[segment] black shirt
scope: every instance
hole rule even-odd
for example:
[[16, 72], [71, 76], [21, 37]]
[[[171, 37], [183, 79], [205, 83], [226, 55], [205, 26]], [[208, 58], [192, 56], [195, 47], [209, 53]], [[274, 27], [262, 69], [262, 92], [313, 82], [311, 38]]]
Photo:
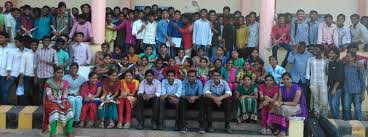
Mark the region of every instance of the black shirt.
[[328, 85], [330, 88], [334, 88], [333, 87], [336, 82], [340, 82], [339, 87], [338, 85], [338, 89], [342, 89], [343, 88], [344, 74], [344, 70], [343, 63], [340, 61], [331, 61], [330, 63], [329, 61], [328, 70]]

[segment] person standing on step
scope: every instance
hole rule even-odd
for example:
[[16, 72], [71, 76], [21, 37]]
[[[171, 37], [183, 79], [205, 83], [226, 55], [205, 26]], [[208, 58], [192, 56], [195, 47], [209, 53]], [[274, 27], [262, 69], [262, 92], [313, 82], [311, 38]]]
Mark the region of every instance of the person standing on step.
[[332, 23], [333, 19], [332, 15], [328, 14], [324, 17], [325, 22], [320, 23], [318, 30], [318, 40], [317, 44], [321, 44], [324, 49], [325, 52], [324, 55], [327, 56], [330, 49], [334, 47], [337, 47], [338, 43], [338, 28], [336, 24]]
[[293, 48], [292, 44], [291, 46], [290, 44], [291, 40], [290, 31], [290, 27], [289, 25], [285, 23], [285, 16], [286, 15], [282, 14], [278, 16], [278, 24], [274, 26], [273, 26], [271, 35], [272, 39], [273, 46], [272, 49], [272, 57], [273, 55], [276, 59], [278, 54], [277, 53], [278, 49], [282, 47], [283, 48], [287, 50], [287, 53], [283, 61], [281, 66], [284, 68], [286, 67], [287, 63], [287, 59], [289, 55]]
[[203, 92], [205, 95], [205, 105], [207, 106], [204, 117], [206, 117], [207, 122], [208, 122], [207, 126], [206, 131], [211, 133], [215, 131], [214, 130], [212, 126], [212, 110], [214, 106], [217, 107], [222, 107], [224, 112], [225, 122], [225, 129], [227, 133], [232, 134], [232, 131], [230, 127], [230, 119], [231, 99], [232, 93], [230, 88], [227, 82], [226, 81], [221, 79], [221, 75], [219, 71], [220, 70], [213, 70], [212, 73], [212, 79], [206, 82], [205, 86], [204, 87]]
[[329, 78], [328, 76], [329, 97], [329, 101], [331, 109], [332, 117], [335, 119], [340, 119], [339, 111], [340, 107], [340, 102], [343, 92], [344, 71], [344, 67], [342, 62], [339, 60], [340, 54], [340, 52], [338, 48], [332, 48], [328, 53], [329, 58], [328, 73]]
[[144, 120], [144, 107], [149, 104], [153, 106], [152, 111], [151, 121], [152, 129], [157, 129], [159, 122], [158, 124], [159, 114], [159, 104], [160, 98], [159, 98], [161, 90], [161, 82], [158, 80], [154, 79], [154, 72], [151, 70], [147, 70], [145, 73], [145, 79], [141, 81], [140, 85], [139, 86], [138, 93], [137, 110], [136, 108], [137, 114], [137, 118], [138, 124], [137, 129], [141, 130], [142, 128], [143, 130]]

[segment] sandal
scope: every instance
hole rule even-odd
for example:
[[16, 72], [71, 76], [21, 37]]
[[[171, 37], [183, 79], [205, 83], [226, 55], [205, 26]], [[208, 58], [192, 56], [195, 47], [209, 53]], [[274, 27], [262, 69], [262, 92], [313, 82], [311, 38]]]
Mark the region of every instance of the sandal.
[[84, 127], [84, 123], [86, 122], [82, 121], [81, 121], [78, 126], [79, 128], [83, 128]]
[[117, 125], [117, 128], [122, 129], [123, 128], [122, 123], [119, 122]]
[[125, 129], [131, 128], [130, 127], [130, 123], [126, 122], [128, 123], [125, 123], [124, 128]]
[[86, 127], [87, 128], [91, 128], [92, 127], [94, 123], [92, 121], [88, 121]]
[[262, 128], [260, 133], [262, 134], [260, 135], [266, 135], [267, 133], [266, 129], [264, 128]]
[[104, 128], [104, 122], [100, 122], [99, 127], [100, 128]]

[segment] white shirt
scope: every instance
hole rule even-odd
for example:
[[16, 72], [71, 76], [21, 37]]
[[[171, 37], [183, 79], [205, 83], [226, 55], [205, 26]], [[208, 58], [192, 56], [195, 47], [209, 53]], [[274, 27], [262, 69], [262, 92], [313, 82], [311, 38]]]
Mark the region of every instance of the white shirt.
[[31, 76], [31, 77], [35, 76], [34, 71], [36, 67], [36, 66], [35, 62], [36, 64], [34, 57], [35, 59], [35, 53], [31, 50], [26, 49], [29, 50], [25, 52], [22, 56], [22, 58], [21, 65], [19, 73], [23, 74], [25, 76]]
[[16, 21], [14, 17], [10, 14], [5, 14], [4, 19], [5, 31], [6, 29], [7, 33], [9, 33], [7, 28], [10, 27], [11, 27], [11, 34], [12, 34], [10, 39], [11, 41], [15, 39], [14, 38], [16, 35]]
[[92, 58], [92, 51], [88, 44], [81, 42], [83, 43], [77, 44], [79, 43], [76, 43], [72, 45], [73, 55], [73, 61], [77, 63], [79, 66], [83, 66], [91, 64]]
[[157, 28], [157, 24], [154, 20], [152, 23], [150, 22], [147, 23], [145, 28], [144, 31], [143, 43], [148, 44], [156, 44], [156, 40], [155, 42], [156, 38]]
[[25, 47], [23, 51], [23, 52], [18, 48], [12, 50], [11, 51], [8, 57], [10, 62], [8, 62], [9, 67], [7, 67], [7, 71], [8, 71], [12, 72], [9, 74], [14, 77], [18, 77], [20, 73], [21, 64], [22, 60], [22, 57], [26, 51], [27, 53], [28, 51]]
[[1, 46], [0, 47], [0, 76], [6, 76], [8, 75], [7, 71], [10, 66], [6, 65], [10, 63], [7, 62], [11, 62], [9, 60], [9, 57], [8, 57], [10, 53], [13, 48], [10, 48], [9, 44], [8, 43], [5, 47]]
[[311, 85], [326, 85], [328, 80], [327, 70], [328, 66], [328, 60], [324, 58], [318, 59], [316, 57], [312, 57], [308, 59], [306, 71], [306, 79], [309, 79]]
[[144, 30], [142, 30], [142, 31], [138, 33], [138, 32], [144, 24], [144, 22], [140, 19], [139, 19], [133, 22], [132, 32], [132, 35], [136, 36], [136, 39], [143, 39], [144, 35]]

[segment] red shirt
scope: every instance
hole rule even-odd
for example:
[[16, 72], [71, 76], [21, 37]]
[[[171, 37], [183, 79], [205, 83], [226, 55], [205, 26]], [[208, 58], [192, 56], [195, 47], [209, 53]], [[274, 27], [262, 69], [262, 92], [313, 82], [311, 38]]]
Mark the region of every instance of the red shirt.
[[182, 35], [183, 42], [183, 46], [184, 50], [192, 48], [192, 38], [193, 26], [190, 24], [185, 25], [182, 29], [181, 27], [179, 30], [179, 31]]
[[[271, 36], [273, 40], [279, 40], [280, 38], [280, 44], [289, 44], [291, 42], [290, 31], [290, 26], [286, 24], [284, 25], [276, 25], [272, 27], [272, 29]], [[281, 38], [282, 35], [286, 35], [284, 36]]]
[[174, 65], [176, 66], [167, 66], [162, 70], [164, 71], [162, 71], [165, 77], [167, 77], [167, 72], [170, 70], [174, 70], [175, 72], [175, 78], [179, 78], [180, 73], [179, 70], [180, 69], [179, 65]]
[[[34, 19], [31, 17], [21, 16], [20, 19], [21, 25], [28, 31], [34, 28], [33, 22], [34, 24]], [[25, 32], [22, 28], [21, 31], [23, 33]]]

